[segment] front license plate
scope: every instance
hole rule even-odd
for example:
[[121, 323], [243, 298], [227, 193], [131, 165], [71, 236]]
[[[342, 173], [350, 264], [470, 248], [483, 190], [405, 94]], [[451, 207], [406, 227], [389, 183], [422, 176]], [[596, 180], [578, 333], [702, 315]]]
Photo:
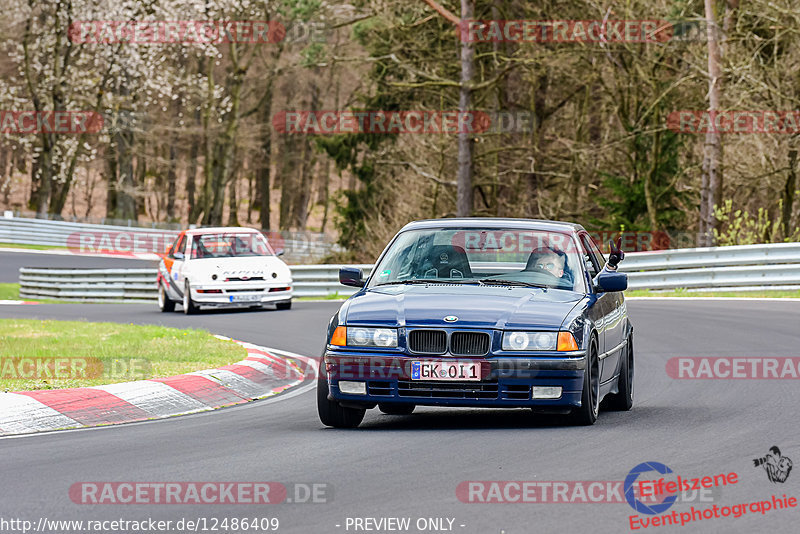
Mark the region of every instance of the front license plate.
[[261, 300], [261, 295], [234, 295], [230, 297], [232, 298], [231, 302], [256, 302]]
[[481, 366], [480, 362], [462, 362], [432, 361], [413, 361], [411, 379], [414, 380], [440, 380], [463, 381], [481, 381]]

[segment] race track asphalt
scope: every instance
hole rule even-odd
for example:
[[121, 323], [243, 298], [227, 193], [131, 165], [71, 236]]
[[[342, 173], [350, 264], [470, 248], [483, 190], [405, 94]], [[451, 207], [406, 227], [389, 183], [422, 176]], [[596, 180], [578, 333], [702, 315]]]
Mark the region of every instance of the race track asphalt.
[[19, 281], [19, 268], [24, 267], [90, 268], [157, 268], [157, 262], [153, 261], [124, 258], [85, 256], [66, 254], [54, 254], [43, 251], [25, 252], [13, 252], [1, 251], [0, 256], [0, 283], [15, 283]]
[[[621, 481], [637, 463], [659, 461], [686, 478], [736, 472], [739, 481], [714, 495], [719, 507], [782, 496], [800, 496], [800, 473], [792, 472], [784, 484], [773, 483], [752, 461], [776, 444], [787, 457], [800, 462], [800, 426], [797, 421], [799, 380], [674, 380], [667, 375], [664, 364], [672, 356], [797, 356], [800, 343], [800, 302], [637, 300], [627, 303], [636, 331], [636, 405], [630, 413], [603, 412], [594, 427], [570, 427], [551, 417], [537, 417], [524, 410], [419, 409], [412, 416], [389, 416], [371, 410], [358, 430], [325, 429], [318, 421], [313, 391], [222, 410], [152, 422], [0, 440], [3, 476], [0, 488], [0, 519], [114, 520], [278, 517], [282, 533], [390, 532], [347, 528], [347, 518], [411, 517], [411, 533], [418, 518], [451, 518], [458, 533], [613, 533], [631, 531], [628, 518], [635, 513], [626, 503], [488, 504], [459, 502], [455, 489], [461, 481]], [[0, 316], [160, 324], [181, 327], [198, 327], [246, 341], [318, 357], [323, 344], [326, 322], [340, 304], [333, 302], [297, 302], [291, 311], [204, 312], [196, 316], [158, 313], [154, 305], [74, 304], [0, 307]], [[78, 505], [67, 496], [71, 484], [83, 481], [266, 481], [328, 484], [329, 502], [313, 504], [239, 505]], [[797, 532], [798, 508], [701, 521], [682, 527], [650, 527], [647, 532]], [[673, 511], [711, 507], [715, 502], [675, 503]]]

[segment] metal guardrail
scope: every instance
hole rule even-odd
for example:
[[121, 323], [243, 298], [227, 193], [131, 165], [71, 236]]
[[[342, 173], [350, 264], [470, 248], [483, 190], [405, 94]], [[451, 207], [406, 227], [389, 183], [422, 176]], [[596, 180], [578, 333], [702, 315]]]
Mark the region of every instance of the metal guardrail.
[[[800, 289], [800, 243], [775, 244], [675, 250], [655, 252], [629, 253], [620, 268], [629, 275], [629, 289], [647, 289], [662, 290], [685, 288], [689, 291], [705, 289], [753, 290], [758, 289]], [[20, 297], [25, 298], [42, 298], [89, 301], [131, 301], [156, 299], [156, 269], [69, 269], [21, 268], [20, 273]], [[294, 296], [310, 297], [351, 296], [357, 289], [340, 285], [338, 281], [339, 265], [292, 265]], [[356, 265], [368, 275], [373, 265]]]
[[628, 273], [629, 289], [641, 289], [666, 290], [684, 288], [690, 291], [704, 289], [727, 290], [796, 289], [800, 286], [800, 242], [772, 244], [698, 248], [626, 254], [626, 258], [620, 265], [620, 271]]
[[[130, 302], [153, 301], [157, 299], [156, 284], [157, 269], [78, 269], [56, 268], [32, 268], [22, 267], [20, 271], [20, 298], [45, 299], [91, 302]], [[293, 278], [293, 295], [304, 297], [325, 297], [333, 295], [351, 296], [357, 289], [338, 284], [338, 265], [306, 265], [304, 266], [290, 266]], [[368, 274], [372, 265], [358, 265]]]
[[[135, 245], [140, 253], [162, 254], [179, 233], [178, 231], [153, 229], [131, 226], [122, 226], [91, 224], [41, 219], [33, 219], [12, 217], [8, 218], [0, 216], [0, 243], [20, 244], [63, 247], [73, 250], [81, 246], [81, 235], [89, 238], [87, 252], [92, 252], [92, 248], [103, 242], [101, 235], [110, 235], [106, 246], [124, 247], [120, 252], [124, 252]], [[320, 260], [331, 253], [341, 249], [336, 245], [326, 240], [326, 235], [303, 231], [303, 239], [283, 239], [284, 259], [292, 263], [309, 263]], [[115, 243], [116, 237], [121, 234], [126, 238], [120, 243]]]
[[125, 301], [123, 302], [152, 301], [157, 300], [156, 281], [157, 269], [74, 269], [52, 268], [20, 268], [20, 298], [67, 300], [90, 302]]

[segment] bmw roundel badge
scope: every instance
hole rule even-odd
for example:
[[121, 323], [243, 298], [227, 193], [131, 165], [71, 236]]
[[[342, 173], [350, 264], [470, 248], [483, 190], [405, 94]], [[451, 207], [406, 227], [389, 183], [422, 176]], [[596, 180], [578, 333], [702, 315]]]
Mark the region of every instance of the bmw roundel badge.
[[456, 322], [458, 319], [458, 317], [453, 315], [449, 315], [445, 317], [444, 316], [444, 321], [450, 323]]

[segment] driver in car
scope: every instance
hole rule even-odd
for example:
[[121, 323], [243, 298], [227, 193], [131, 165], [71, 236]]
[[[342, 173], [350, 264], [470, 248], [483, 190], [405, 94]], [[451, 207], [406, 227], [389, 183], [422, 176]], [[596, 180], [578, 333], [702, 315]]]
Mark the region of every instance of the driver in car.
[[525, 270], [543, 270], [560, 279], [564, 276], [564, 272], [565, 256], [548, 247], [535, 250], [531, 255]]

